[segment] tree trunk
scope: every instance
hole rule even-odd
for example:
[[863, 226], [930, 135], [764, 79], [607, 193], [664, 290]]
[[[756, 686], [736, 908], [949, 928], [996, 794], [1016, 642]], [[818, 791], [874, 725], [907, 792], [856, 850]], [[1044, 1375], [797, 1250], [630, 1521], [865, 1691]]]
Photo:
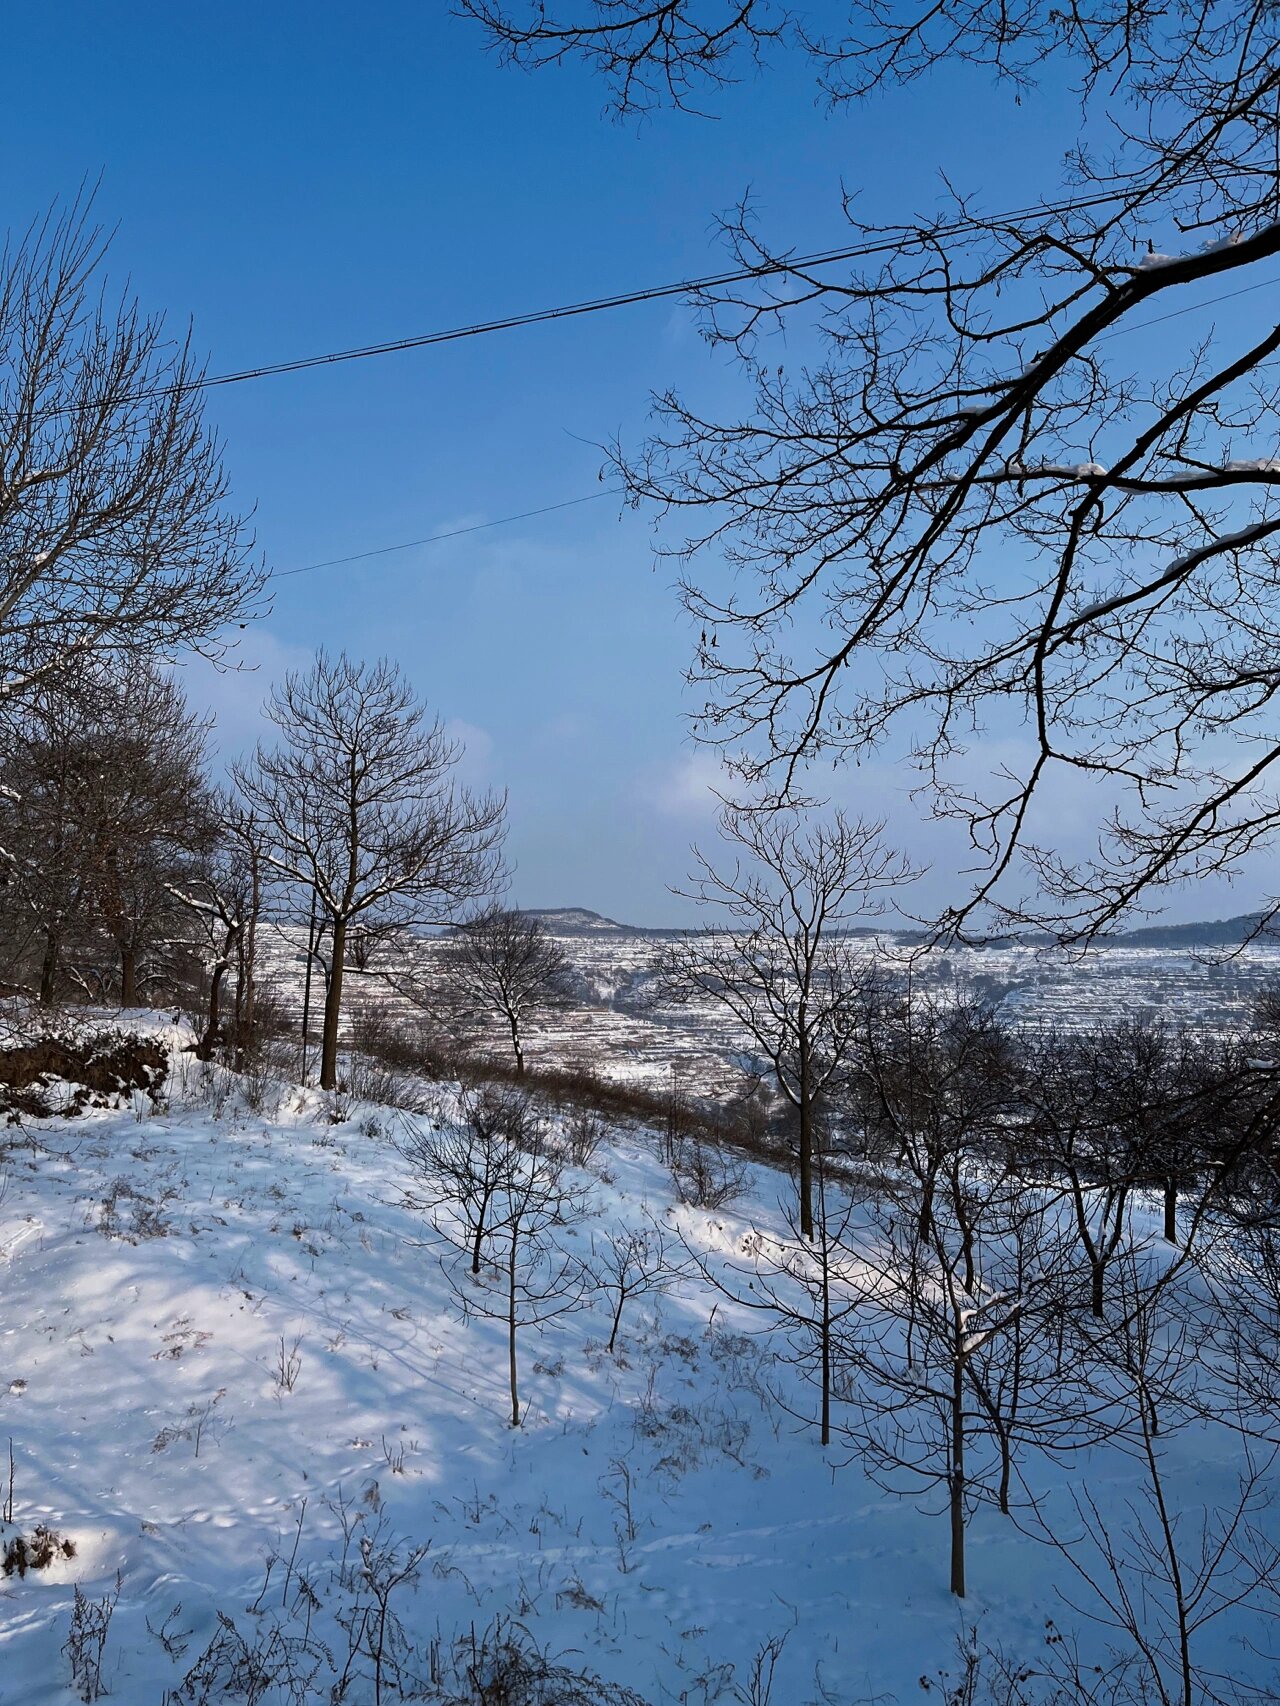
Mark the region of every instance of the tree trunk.
[[517, 1256], [517, 1236], [513, 1227], [511, 1235], [508, 1265], [509, 1296], [508, 1301], [509, 1374], [512, 1411], [512, 1427], [520, 1427], [520, 1415], [517, 1378], [517, 1346], [516, 1291]]
[[972, 1297], [975, 1287], [974, 1234], [967, 1204], [963, 1212], [962, 1254], [964, 1281], [964, 1289]]
[[956, 1597], [965, 1598], [965, 1536], [964, 1503], [965, 1477], [964, 1471], [963, 1384], [963, 1362], [957, 1356], [953, 1378], [952, 1407], [952, 1460], [950, 1480], [950, 1523], [951, 1533], [950, 1590]]
[[42, 961], [39, 991], [39, 1000], [41, 1005], [47, 1007], [53, 1004], [56, 994], [60, 952], [60, 941], [56, 932], [50, 928], [46, 933], [46, 946]]
[[1091, 1265], [1091, 1307], [1093, 1316], [1098, 1319], [1104, 1319], [1104, 1290], [1105, 1270], [1104, 1263], [1095, 1260]]
[[999, 1510], [1006, 1515], [1010, 1515], [1010, 1504], [1009, 1500], [1012, 1466], [1012, 1458], [1011, 1443], [1007, 1432], [1001, 1431], [998, 1436], [1001, 1464], [999, 1486]]
[[136, 950], [133, 946], [121, 947], [121, 1008], [131, 1008], [137, 1006], [137, 957]]
[[347, 923], [346, 919], [334, 919], [330, 973], [324, 1006], [320, 1088], [327, 1090], [335, 1089], [337, 1084], [338, 1033], [340, 1020], [344, 957]]
[[1165, 1180], [1163, 1197], [1164, 1219], [1163, 1235], [1165, 1240], [1172, 1244], [1177, 1244], [1177, 1228], [1176, 1224], [1177, 1204], [1177, 1185], [1175, 1180]]
[[935, 1192], [935, 1174], [931, 1160], [923, 1186], [918, 1217], [917, 1232], [918, 1241], [922, 1243], [930, 1239], [933, 1233], [933, 1204]]
[[216, 963], [212, 972], [205, 1030], [196, 1049], [196, 1058], [203, 1061], [212, 1059], [220, 1018], [220, 999], [222, 983], [228, 968], [228, 962], [224, 959]]
[[245, 998], [246, 988], [245, 965], [245, 949], [242, 943], [237, 951], [237, 964], [233, 1003], [233, 1063], [236, 1069], [240, 1068], [243, 1059], [245, 1036]]
[[252, 1038], [254, 1028], [256, 931], [260, 904], [260, 879], [256, 850], [251, 856], [251, 880], [250, 905], [247, 928], [242, 934], [239, 945], [236, 994], [237, 1018], [236, 1027], [238, 1064], [243, 1052], [244, 1045]]
[[824, 1204], [822, 1237], [821, 1290], [821, 1443], [824, 1447], [830, 1444], [831, 1352], [831, 1327], [829, 1247], [827, 1241], [827, 1229]]
[[812, 1242], [814, 1238], [812, 1160], [813, 1123], [807, 1051], [802, 1043], [800, 1057], [799, 1115], [799, 1201], [801, 1234], [805, 1240]]
[[514, 1015], [509, 1014], [508, 1019], [516, 1065], [517, 1076], [523, 1076], [525, 1069], [525, 1060], [520, 1038], [518, 1022]]
[[471, 1271], [473, 1275], [478, 1276], [481, 1271], [481, 1264], [482, 1244], [488, 1207], [488, 1196], [482, 1200], [478, 1211], [473, 1243]]
[[263, 902], [263, 894], [258, 873], [258, 856], [254, 852], [253, 865], [253, 881], [249, 890], [249, 927], [244, 938], [244, 1029], [253, 1033], [254, 973], [258, 968], [254, 962], [258, 953], [258, 910]]

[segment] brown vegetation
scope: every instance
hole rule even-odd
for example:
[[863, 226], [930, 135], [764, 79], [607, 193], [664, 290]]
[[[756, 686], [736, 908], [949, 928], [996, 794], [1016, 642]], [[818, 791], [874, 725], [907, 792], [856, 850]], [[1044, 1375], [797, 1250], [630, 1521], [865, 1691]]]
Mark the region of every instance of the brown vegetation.
[[[0, 1050], [0, 1107], [38, 1117], [54, 1113], [73, 1114], [138, 1089], [152, 1094], [166, 1078], [168, 1051], [155, 1039], [118, 1032], [106, 1032], [81, 1038], [46, 1036], [32, 1042]], [[54, 1109], [45, 1093], [56, 1079], [78, 1086], [68, 1104]]]

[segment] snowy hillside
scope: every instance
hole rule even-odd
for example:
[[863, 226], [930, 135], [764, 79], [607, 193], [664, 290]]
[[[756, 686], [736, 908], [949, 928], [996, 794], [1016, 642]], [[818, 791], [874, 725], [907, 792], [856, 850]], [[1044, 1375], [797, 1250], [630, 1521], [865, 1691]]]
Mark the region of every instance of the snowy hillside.
[[[180, 1056], [162, 1112], [147, 1104], [4, 1133], [8, 1189], [0, 1208], [0, 1453], [13, 1440], [13, 1518], [0, 1540], [44, 1522], [76, 1550], [47, 1569], [0, 1579], [0, 1703], [70, 1706], [73, 1593], [116, 1602], [101, 1650], [101, 1683], [117, 1702], [302, 1701], [450, 1698], [465, 1659], [507, 1618], [556, 1663], [628, 1686], [649, 1702], [842, 1703], [921, 1699], [921, 1680], [958, 1667], [956, 1644], [972, 1626], [1030, 1665], [1044, 1657], [1047, 1618], [1072, 1621], [1053, 1584], [1067, 1585], [1063, 1561], [990, 1508], [972, 1519], [968, 1600], [947, 1593], [945, 1517], [875, 1487], [843, 1445], [823, 1450], [809, 1421], [815, 1399], [778, 1338], [692, 1270], [666, 1295], [639, 1299], [624, 1312], [616, 1355], [607, 1353], [611, 1309], [605, 1297], [520, 1336], [524, 1426], [510, 1427], [505, 1328], [478, 1311], [501, 1287], [490, 1271], [473, 1287], [424, 1215], [404, 1206], [414, 1178], [392, 1140], [409, 1132], [409, 1115], [340, 1105], [313, 1092], [258, 1090]], [[783, 1177], [751, 1169], [741, 1201], [719, 1212], [678, 1206], [650, 1133], [616, 1132], [573, 1179], [587, 1196], [590, 1218], [563, 1233], [566, 1251], [589, 1259], [618, 1231], [658, 1220], [714, 1266], [756, 1232], [779, 1231]], [[1227, 1451], [1214, 1433], [1191, 1427], [1169, 1446], [1194, 1507], [1217, 1501], [1231, 1482]], [[1127, 1497], [1136, 1469], [1117, 1451], [1086, 1464], [1090, 1488], [1113, 1505]], [[1219, 1644], [1215, 1660], [1265, 1682], [1271, 1661]], [[784, 1638], [769, 1693], [769, 1637]]]

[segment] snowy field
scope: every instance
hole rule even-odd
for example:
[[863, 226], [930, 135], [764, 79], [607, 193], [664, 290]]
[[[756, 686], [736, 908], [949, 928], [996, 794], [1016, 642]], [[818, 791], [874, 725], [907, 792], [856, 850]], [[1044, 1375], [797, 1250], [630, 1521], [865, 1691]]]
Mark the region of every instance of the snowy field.
[[[625, 1313], [616, 1356], [606, 1352], [610, 1312], [604, 1299], [519, 1336], [525, 1425], [510, 1427], [504, 1326], [459, 1303], [469, 1287], [422, 1215], [403, 1206], [412, 1177], [392, 1140], [405, 1116], [371, 1108], [337, 1109], [316, 1093], [293, 1089], [250, 1109], [235, 1078], [180, 1057], [163, 1112], [147, 1104], [4, 1132], [7, 1192], [0, 1206], [0, 1462], [12, 1437], [14, 1522], [0, 1536], [44, 1522], [74, 1542], [75, 1556], [0, 1584], [0, 1703], [65, 1706], [76, 1699], [66, 1654], [75, 1585], [94, 1602], [119, 1593], [101, 1654], [108, 1698], [141, 1706], [196, 1699], [290, 1701], [286, 1687], [225, 1687], [240, 1641], [312, 1673], [310, 1701], [379, 1699], [368, 1612], [360, 1613], [360, 1569], [416, 1567], [388, 1594], [382, 1699], [411, 1698], [407, 1678], [452, 1677], [458, 1646], [510, 1617], [546, 1652], [663, 1703], [794, 1706], [933, 1698], [920, 1681], [957, 1668], [956, 1643], [972, 1625], [1026, 1663], [1042, 1660], [1048, 1617], [1070, 1626], [1060, 1560], [993, 1510], [979, 1510], [970, 1527], [970, 1597], [961, 1605], [947, 1592], [946, 1517], [874, 1487], [844, 1445], [822, 1450], [810, 1424], [814, 1395], [760, 1323], [697, 1276]], [[652, 1214], [715, 1265], [755, 1230], [779, 1229], [784, 1178], [756, 1168], [741, 1201], [723, 1212], [677, 1207], [653, 1137], [635, 1130], [611, 1135], [576, 1181], [589, 1196], [591, 1218], [563, 1236], [577, 1253]], [[1217, 1435], [1191, 1427], [1168, 1444], [1173, 1484], [1193, 1519], [1225, 1495], [1233, 1469]], [[1114, 1509], [1127, 1497], [1136, 1471], [1120, 1453], [1103, 1453], [1069, 1471]], [[1267, 1684], [1275, 1668], [1223, 1628], [1206, 1649], [1225, 1670]], [[770, 1696], [752, 1666], [769, 1636], [784, 1637]], [[203, 1695], [189, 1677], [210, 1650], [225, 1663]], [[363, 1647], [350, 1658], [352, 1624], [363, 1614]]]
[[[1104, 943], [1085, 956], [1023, 945], [925, 952], [888, 932], [883, 938], [859, 940], [857, 950], [903, 969], [910, 962], [917, 990], [968, 994], [989, 1001], [1009, 1025], [1074, 1031], [1088, 1025], [1121, 1022], [1144, 1016], [1197, 1030], [1228, 1031], [1247, 1028], [1253, 1003], [1261, 990], [1280, 981], [1280, 943], [1256, 942], [1231, 954], [1177, 946], [1157, 947]], [[598, 920], [596, 927], [558, 928], [554, 912], [545, 921], [575, 971], [576, 1003], [530, 1026], [530, 1059], [558, 1066], [586, 1066], [661, 1093], [673, 1088], [694, 1097], [731, 1095], [741, 1089], [740, 1063], [746, 1046], [714, 1002], [664, 1009], [652, 1003], [653, 968], [669, 932], [644, 932]], [[270, 927], [260, 939], [265, 971], [290, 1013], [301, 1014], [305, 966], [305, 930]], [[347, 1001], [352, 1013], [364, 1005], [384, 1007], [410, 1028], [421, 1018], [394, 988], [400, 969], [395, 944], [381, 950], [366, 974], [347, 968]], [[440, 941], [427, 938], [415, 950], [428, 976]], [[489, 1046], [504, 1053], [506, 1041], [496, 1027]]]

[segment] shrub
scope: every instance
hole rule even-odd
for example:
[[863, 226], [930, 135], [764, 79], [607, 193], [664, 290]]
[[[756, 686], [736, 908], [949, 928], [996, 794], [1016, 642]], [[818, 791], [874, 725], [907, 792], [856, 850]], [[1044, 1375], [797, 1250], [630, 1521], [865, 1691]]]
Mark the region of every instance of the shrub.
[[603, 1120], [590, 1108], [579, 1106], [570, 1110], [563, 1129], [563, 1139], [565, 1154], [573, 1166], [583, 1169], [588, 1165], [606, 1135], [607, 1129]]
[[30, 1536], [18, 1535], [8, 1542], [0, 1559], [0, 1568], [5, 1576], [25, 1577], [28, 1572], [45, 1569], [58, 1560], [75, 1556], [76, 1550], [75, 1542], [43, 1524], [38, 1524]]
[[646, 1706], [643, 1698], [627, 1687], [606, 1682], [593, 1673], [564, 1666], [539, 1646], [526, 1628], [502, 1616], [480, 1636], [474, 1630], [454, 1648], [454, 1675], [446, 1685], [451, 1691], [440, 1696], [446, 1706], [553, 1706]]
[[[135, 1089], [154, 1096], [162, 1086], [168, 1071], [168, 1051], [154, 1038], [115, 1030], [42, 1036], [29, 1043], [0, 1049], [0, 1105], [35, 1117], [78, 1113], [91, 1105], [103, 1106], [122, 1099], [128, 1100]], [[78, 1086], [66, 1104], [52, 1105], [49, 1090], [58, 1079]]]
[[112, 1616], [121, 1591], [121, 1576], [117, 1573], [115, 1591], [93, 1601], [76, 1584], [75, 1589], [70, 1633], [63, 1649], [71, 1666], [73, 1685], [81, 1700], [87, 1703], [96, 1702], [106, 1691], [102, 1679], [102, 1661]]
[[670, 1164], [672, 1178], [678, 1201], [699, 1208], [720, 1209], [739, 1199], [745, 1190], [746, 1179], [745, 1168], [716, 1147], [696, 1139], [684, 1138], [676, 1142]]

